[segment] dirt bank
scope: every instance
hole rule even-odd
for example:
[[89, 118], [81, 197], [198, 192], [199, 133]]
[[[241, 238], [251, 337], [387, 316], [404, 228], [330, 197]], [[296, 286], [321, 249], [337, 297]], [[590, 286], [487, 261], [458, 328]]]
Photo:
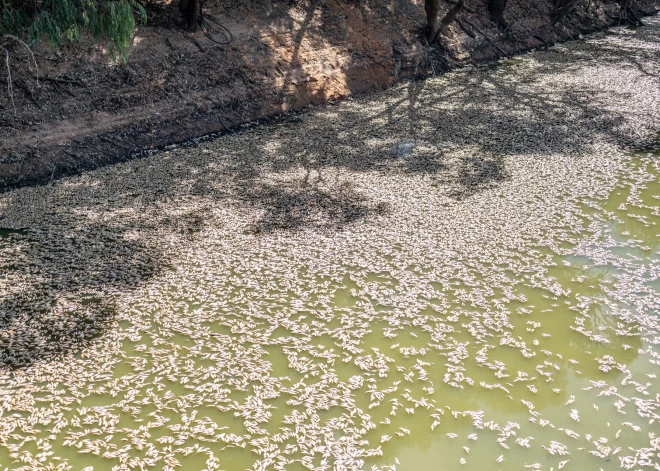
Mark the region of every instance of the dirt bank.
[[[42, 46], [35, 52], [41, 78], [37, 80], [27, 67], [27, 57], [17, 50], [13, 61], [14, 91], [13, 104], [6, 92], [0, 95], [0, 188], [48, 181], [54, 178], [130, 158], [140, 151], [161, 147], [257, 120], [390, 86], [403, 79], [420, 78], [469, 63], [488, 60], [569, 39], [601, 29], [612, 23], [616, 4], [577, 10], [559, 24], [550, 25], [550, 1], [511, 0], [506, 17], [511, 26], [504, 32], [489, 20], [483, 0], [474, 0], [441, 38], [441, 47], [430, 49], [421, 40], [424, 8], [421, 0], [372, 1], [368, 0], [287, 1], [255, 0], [243, 2], [229, 1], [207, 1], [206, 10], [232, 33], [231, 44], [214, 44], [204, 32], [186, 33], [176, 26], [177, 10], [166, 2], [149, 10], [150, 23], [138, 29], [127, 65], [113, 63], [103, 48], [85, 41], [59, 53]], [[636, 7], [640, 14], [652, 14], [660, 10], [660, 0], [637, 0]], [[228, 39], [218, 31], [209, 35], [220, 43]]]

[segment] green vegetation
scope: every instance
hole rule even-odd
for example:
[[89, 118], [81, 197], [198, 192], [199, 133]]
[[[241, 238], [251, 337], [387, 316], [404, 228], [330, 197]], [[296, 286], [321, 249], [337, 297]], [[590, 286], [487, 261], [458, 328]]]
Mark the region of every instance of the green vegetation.
[[56, 49], [64, 42], [72, 42], [78, 40], [83, 30], [88, 30], [96, 37], [108, 40], [111, 54], [126, 59], [126, 52], [135, 30], [136, 21], [146, 22], [146, 10], [136, 0], [37, 0], [36, 2], [23, 0], [13, 0], [3, 4], [0, 13], [0, 35], [11, 34], [26, 39], [31, 46], [43, 38]]

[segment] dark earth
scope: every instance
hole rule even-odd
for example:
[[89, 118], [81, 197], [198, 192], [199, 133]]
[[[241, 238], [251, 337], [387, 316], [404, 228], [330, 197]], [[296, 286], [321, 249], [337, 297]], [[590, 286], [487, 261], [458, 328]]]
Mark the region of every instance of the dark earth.
[[[440, 36], [437, 46], [429, 47], [424, 37], [424, 6], [421, 0], [335, 0], [319, 1], [234, 0], [207, 0], [204, 6], [205, 26], [190, 34], [182, 27], [177, 4], [167, 1], [150, 5], [148, 24], [139, 26], [126, 63], [112, 59], [104, 45], [85, 39], [55, 52], [46, 45], [38, 45], [33, 52], [38, 66], [38, 79], [27, 52], [16, 45], [10, 63], [13, 80], [13, 101], [7, 91], [0, 92], [0, 191], [28, 184], [45, 183], [70, 174], [129, 159], [150, 150], [181, 143], [195, 144], [200, 136], [233, 131], [245, 124], [283, 119], [296, 123], [305, 117], [291, 114], [314, 106], [392, 86], [401, 80], [420, 79], [473, 63], [485, 62], [580, 37], [619, 22], [617, 3], [583, 6], [553, 25], [551, 19], [552, 8], [550, 1], [510, 0], [504, 20], [498, 25], [490, 18], [485, 0], [471, 0]], [[660, 0], [637, 0], [633, 6], [639, 17], [660, 12]], [[0, 79], [3, 90], [7, 85], [5, 74]]]

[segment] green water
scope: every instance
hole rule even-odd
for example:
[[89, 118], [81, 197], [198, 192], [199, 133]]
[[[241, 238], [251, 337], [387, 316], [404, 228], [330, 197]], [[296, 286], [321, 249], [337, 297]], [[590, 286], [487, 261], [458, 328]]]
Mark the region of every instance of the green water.
[[[437, 266], [449, 260], [431, 260], [406, 252], [405, 245], [393, 245], [390, 252], [371, 254], [374, 271], [361, 265], [316, 267], [298, 263], [265, 272], [256, 260], [207, 259], [208, 266], [226, 263], [222, 280], [204, 275], [204, 266], [182, 263], [179, 273], [142, 291], [116, 323], [121, 340], [95, 378], [62, 385], [30, 380], [30, 388], [3, 389], [3, 394], [17, 394], [14, 409], [2, 411], [15, 428], [0, 450], [2, 466], [15, 470], [22, 463], [102, 470], [122, 464], [129, 467], [240, 470], [262, 466], [304, 470], [306, 466], [392, 466], [404, 470], [458, 469], [519, 469], [537, 465], [544, 469], [619, 469], [621, 456], [630, 461], [657, 430], [659, 346], [658, 342], [660, 182], [657, 156], [632, 159], [628, 173], [606, 196], [578, 200], [570, 233], [559, 230], [523, 254], [507, 248], [492, 261], [487, 256], [455, 263], [441, 278]], [[81, 302], [88, 305], [102, 302], [90, 295]], [[343, 448], [328, 459], [326, 447]]]
[[[657, 138], [657, 21], [648, 19], [650, 25], [501, 62], [516, 67], [476, 67], [312, 112], [294, 126], [257, 127], [188, 149], [167, 151], [37, 188], [25, 188], [0, 195], [3, 224], [27, 231], [0, 230], [0, 471], [253, 470], [578, 470], [651, 469], [659, 466], [660, 347], [660, 142]], [[628, 146], [643, 136], [645, 148]]]

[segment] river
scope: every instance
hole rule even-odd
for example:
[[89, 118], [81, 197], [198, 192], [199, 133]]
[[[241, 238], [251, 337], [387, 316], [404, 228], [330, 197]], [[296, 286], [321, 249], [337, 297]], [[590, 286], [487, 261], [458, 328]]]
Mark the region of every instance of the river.
[[640, 469], [660, 466], [660, 226], [660, 20], [652, 17], [642, 29], [621, 28], [496, 63], [476, 66], [310, 111], [293, 119], [162, 152], [39, 187], [19, 189], [0, 195], [0, 264], [0, 470], [129, 470], [360, 469], [389, 470]]

